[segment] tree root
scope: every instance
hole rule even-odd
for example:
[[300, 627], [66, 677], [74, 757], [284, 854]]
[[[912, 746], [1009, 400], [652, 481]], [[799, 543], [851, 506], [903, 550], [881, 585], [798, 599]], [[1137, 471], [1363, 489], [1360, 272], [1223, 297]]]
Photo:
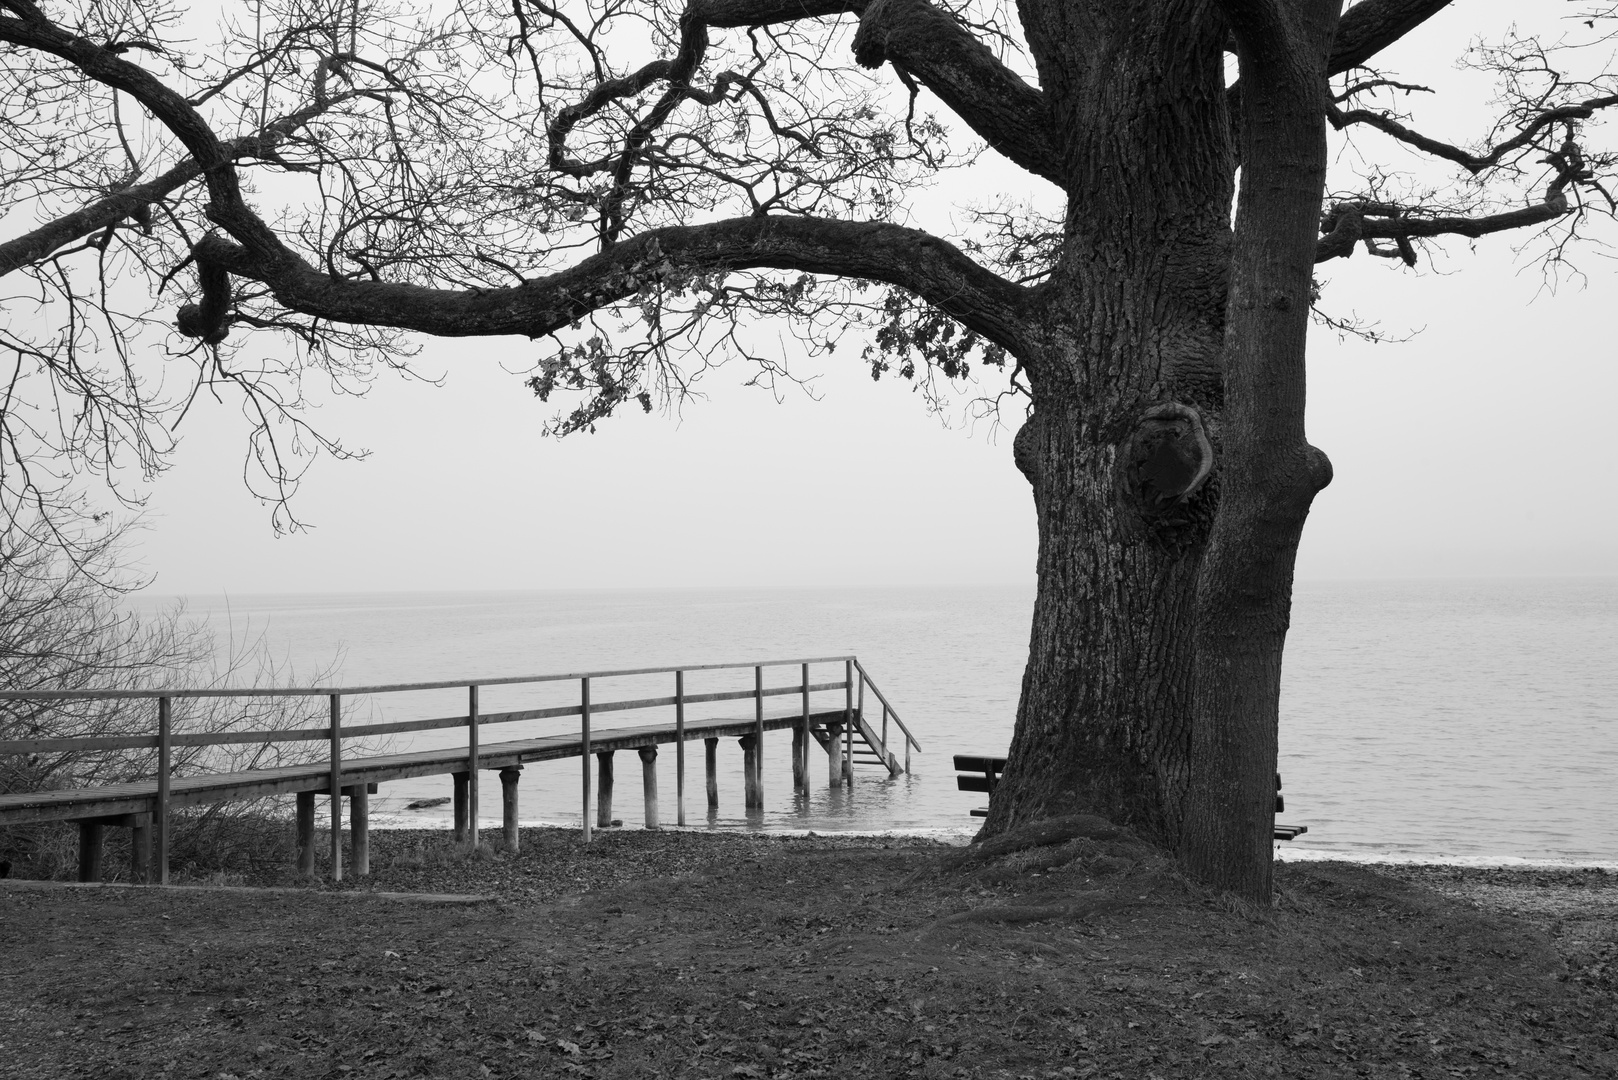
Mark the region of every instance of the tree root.
[[944, 865], [946, 869], [983, 864], [1026, 849], [1058, 845], [1074, 839], [1085, 839], [1102, 842], [1134, 839], [1125, 831], [1097, 815], [1079, 814], [1046, 819], [1029, 823], [997, 836], [986, 839], [945, 858]]

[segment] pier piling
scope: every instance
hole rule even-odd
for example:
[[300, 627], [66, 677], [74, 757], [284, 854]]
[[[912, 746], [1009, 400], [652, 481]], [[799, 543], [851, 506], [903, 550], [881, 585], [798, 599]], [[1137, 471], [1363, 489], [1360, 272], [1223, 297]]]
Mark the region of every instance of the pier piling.
[[100, 882], [102, 878], [102, 857], [105, 826], [101, 820], [89, 819], [79, 821], [79, 841], [78, 882]]
[[350, 797], [351, 823], [351, 844], [353, 872], [356, 877], [369, 876], [368, 797], [368, 787], [364, 783], [346, 787], [343, 792]]
[[793, 793], [800, 793], [806, 791], [807, 785], [804, 734], [802, 727], [793, 728], [792, 746]]
[[466, 771], [452, 773], [453, 813], [453, 839], [458, 843], [463, 843], [468, 839], [469, 783], [470, 777]]
[[836, 722], [828, 722], [826, 726], [827, 734], [826, 750], [828, 757], [828, 771], [830, 787], [836, 788], [841, 786], [843, 774], [841, 746], [841, 737], [842, 725]]
[[714, 737], [704, 738], [707, 806], [710, 811], [717, 810], [719, 802], [717, 779], [717, 752], [718, 738]]
[[519, 851], [518, 787], [522, 766], [503, 767], [499, 772], [499, 778], [502, 786], [503, 838], [506, 851], [514, 855]]
[[750, 734], [738, 739], [743, 751], [744, 767], [744, 805], [747, 810], [762, 809], [763, 805], [760, 760], [760, 746], [756, 735]]
[[658, 829], [660, 825], [658, 807], [657, 776], [656, 770], [657, 746], [645, 746], [638, 749], [638, 754], [642, 763], [643, 781], [643, 790], [645, 809], [645, 827], [650, 830]]
[[133, 881], [144, 884], [148, 882], [150, 877], [152, 822], [152, 815], [148, 813], [132, 814], [131, 837], [131, 876]]
[[596, 823], [599, 828], [609, 828], [612, 824], [612, 806], [614, 779], [614, 751], [604, 751], [596, 754], [598, 764], [597, 775], [597, 814]]
[[297, 869], [300, 876], [312, 878], [315, 868], [314, 827], [315, 791], [298, 791], [296, 795], [296, 815]]

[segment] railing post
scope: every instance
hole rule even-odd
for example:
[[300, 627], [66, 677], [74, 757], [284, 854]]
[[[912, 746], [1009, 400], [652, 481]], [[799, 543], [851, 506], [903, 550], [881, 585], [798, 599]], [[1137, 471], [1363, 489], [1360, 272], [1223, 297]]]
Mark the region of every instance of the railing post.
[[841, 787], [842, 782], [842, 768], [840, 758], [841, 729], [844, 726], [833, 719], [828, 719], [826, 723], [827, 740], [826, 744], [829, 786], [833, 788]]
[[331, 838], [330, 842], [331, 864], [331, 877], [334, 882], [342, 881], [341, 818], [341, 696], [333, 693], [329, 696], [330, 712], [330, 750], [329, 773]]
[[677, 824], [683, 828], [686, 824], [685, 795], [685, 740], [684, 671], [675, 670], [676, 748]]
[[172, 766], [171, 698], [160, 696], [158, 709], [159, 742], [156, 808], [154, 820], [156, 834], [155, 857], [157, 865], [156, 877], [160, 885], [169, 885], [169, 855], [171, 844], [170, 798], [170, 774]]
[[805, 663], [801, 666], [802, 682], [802, 703], [801, 718], [793, 745], [794, 753], [793, 769], [795, 790], [807, 794], [809, 789], [808, 766], [808, 747], [812, 737], [810, 731], [810, 698], [809, 665]]
[[590, 679], [587, 675], [581, 681], [582, 782], [583, 792], [583, 811], [582, 815], [583, 841], [588, 844], [592, 837], [590, 816], [591, 812], [591, 748]]
[[882, 711], [882, 719], [881, 738], [884, 754], [889, 753], [887, 748], [888, 736], [888, 726], [889, 712], [888, 705], [884, 701]]
[[468, 737], [468, 836], [470, 848], [475, 851], [479, 843], [478, 822], [479, 794], [479, 687], [474, 684], [469, 686]]
[[852, 754], [852, 736], [854, 709], [854, 662], [848, 659], [845, 663], [845, 707], [844, 750], [841, 768], [841, 778], [851, 784], [852, 780], [851, 758]]
[[764, 724], [763, 665], [756, 665], [755, 670], [755, 712], [754, 753], [753, 758], [755, 773], [753, 784], [757, 808], [762, 809], [764, 804], [762, 776], [763, 772]]
[[854, 726], [851, 724], [845, 727], [844, 738], [844, 747], [842, 759], [843, 776], [848, 785], [852, 790], [853, 778], [853, 771], [852, 767], [853, 755], [852, 744], [853, 740]]

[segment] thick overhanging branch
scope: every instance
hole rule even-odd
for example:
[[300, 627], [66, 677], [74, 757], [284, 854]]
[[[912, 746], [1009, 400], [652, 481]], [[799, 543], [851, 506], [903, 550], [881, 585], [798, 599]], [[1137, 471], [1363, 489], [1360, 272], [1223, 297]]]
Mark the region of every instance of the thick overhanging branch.
[[692, 0], [688, 7], [691, 16], [712, 28], [737, 28], [774, 25], [814, 18], [833, 17], [844, 14], [861, 14], [871, 0]]
[[918, 79], [995, 150], [1029, 171], [1061, 184], [1060, 157], [1054, 146], [1048, 110], [1042, 94], [1001, 63], [988, 48], [953, 17], [925, 0], [873, 0], [864, 10], [853, 44], [855, 59], [861, 65], [874, 68], [889, 61], [898, 71]]
[[[1373, 57], [1402, 38], [1452, 2], [1452, 0], [1363, 0], [1342, 14], [1337, 27], [1327, 65], [1328, 77], [1365, 64]], [[1231, 0], [1238, 16], [1278, 20], [1278, 13], [1266, 12], [1269, 0]], [[1228, 91], [1228, 104], [1233, 118], [1239, 116], [1241, 107], [1241, 84], [1239, 80]]]
[[[1454, 0], [1362, 0], [1342, 14], [1337, 27], [1327, 65], [1327, 75], [1335, 75], [1365, 64], [1373, 57], [1405, 36], [1428, 19], [1450, 4]], [[1280, 23], [1281, 11], [1269, 0], [1230, 0], [1224, 6], [1237, 18], [1248, 20], [1266, 20]]]
[[[651, 231], [615, 245], [565, 271], [506, 289], [444, 290], [380, 281], [353, 281], [319, 271], [287, 246], [243, 200], [229, 145], [222, 143], [192, 104], [150, 74], [109, 48], [68, 33], [25, 4], [4, 2], [22, 17], [0, 17], [0, 41], [60, 56], [90, 78], [130, 95], [182, 141], [209, 189], [208, 217], [229, 234], [205, 237], [193, 250], [203, 294], [201, 303], [184, 307], [178, 316], [181, 331], [212, 343], [222, 340], [231, 320], [229, 274], [263, 282], [288, 310], [330, 322], [398, 328], [445, 336], [508, 334], [543, 335], [567, 327], [590, 312], [657, 285], [660, 280], [733, 270], [774, 268], [879, 281], [912, 291], [987, 339], [1016, 349], [1024, 291], [980, 266], [951, 245], [924, 232], [887, 224], [762, 216]], [[694, 65], [706, 32], [697, 26], [689, 39], [695, 55], [681, 62]], [[721, 4], [714, 9], [725, 18], [737, 17], [743, 5]]]
[[1384, 49], [1401, 39], [1418, 26], [1450, 4], [1453, 0], [1363, 0], [1344, 12], [1339, 22], [1328, 64], [1328, 74], [1334, 75], [1366, 63]]
[[305, 315], [333, 322], [393, 327], [449, 337], [515, 334], [537, 337], [566, 328], [591, 312], [686, 275], [754, 269], [780, 269], [884, 282], [914, 292], [970, 329], [1014, 351], [1022, 345], [1022, 321], [1026, 290], [983, 268], [952, 245], [925, 232], [880, 222], [861, 223], [790, 216], [758, 216], [648, 231], [603, 250], [568, 269], [506, 289], [442, 290], [395, 283], [335, 279], [305, 263], [261, 262], [249, 250], [218, 235], [203, 238], [194, 251], [201, 267], [263, 282], [281, 305]]

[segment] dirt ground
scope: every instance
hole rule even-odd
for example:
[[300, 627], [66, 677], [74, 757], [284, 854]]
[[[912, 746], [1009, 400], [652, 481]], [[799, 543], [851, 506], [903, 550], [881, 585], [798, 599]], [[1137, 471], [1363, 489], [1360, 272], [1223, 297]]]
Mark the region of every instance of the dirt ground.
[[[1113, 1080], [1260, 1077], [1618, 1077], [1618, 874], [1398, 868], [1401, 877], [1343, 864], [1280, 865], [1276, 906], [1262, 911], [1200, 892], [1149, 849], [1095, 819], [1068, 819], [985, 851], [910, 840], [634, 832], [601, 834], [588, 848], [571, 831], [525, 830], [519, 856], [453, 850], [443, 834], [373, 833], [373, 877], [361, 885], [270, 891], [46, 887], [0, 881], [0, 1073], [9, 1078], [122, 1077], [684, 1077], [1103, 1077]], [[380, 899], [371, 890], [483, 894], [488, 902], [452, 905]]]

